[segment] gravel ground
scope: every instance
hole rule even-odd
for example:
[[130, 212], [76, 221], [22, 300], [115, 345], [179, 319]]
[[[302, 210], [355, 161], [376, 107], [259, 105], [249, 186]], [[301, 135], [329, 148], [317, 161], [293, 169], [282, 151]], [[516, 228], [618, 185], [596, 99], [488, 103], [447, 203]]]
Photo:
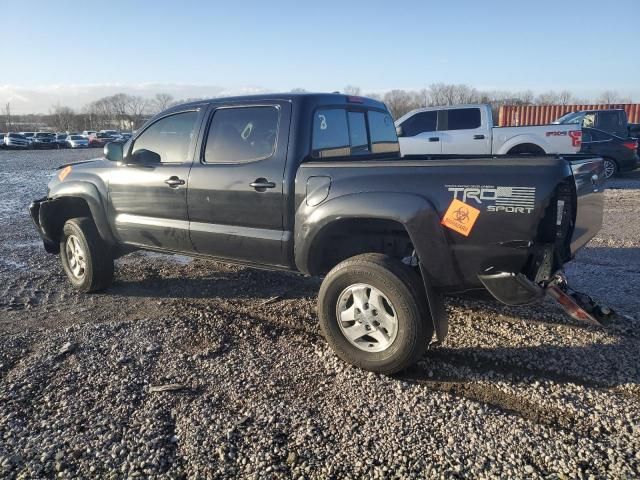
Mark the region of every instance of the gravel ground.
[[512, 308], [470, 300], [449, 300], [450, 334], [444, 345], [430, 349], [418, 366], [399, 376], [387, 377], [364, 372], [338, 361], [319, 335], [314, 309], [318, 280], [175, 256], [135, 253], [118, 260], [115, 286], [101, 295], [79, 295], [69, 288], [57, 257], [45, 254], [25, 210], [31, 199], [43, 196], [54, 166], [96, 155], [97, 151], [0, 152], [0, 332], [0, 475], [4, 478], [242, 477], [271, 478], [463, 478], [637, 478], [640, 474], [640, 302], [638, 292], [640, 281], [640, 174], [613, 181], [606, 193], [606, 215], [603, 230], [568, 268], [574, 286], [611, 305], [619, 313], [606, 328], [585, 326], [568, 319], [550, 301], [528, 308]]

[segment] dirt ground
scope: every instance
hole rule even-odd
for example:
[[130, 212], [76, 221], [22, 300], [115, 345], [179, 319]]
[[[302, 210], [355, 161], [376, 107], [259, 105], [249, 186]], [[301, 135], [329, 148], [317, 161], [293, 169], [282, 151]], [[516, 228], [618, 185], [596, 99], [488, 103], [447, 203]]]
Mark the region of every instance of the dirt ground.
[[[639, 171], [608, 183], [603, 229], [566, 269], [574, 287], [611, 306], [618, 313], [607, 327], [589, 327], [567, 319], [551, 301], [517, 309], [478, 301], [449, 299], [450, 333], [445, 343], [429, 350], [416, 368], [392, 378], [363, 372], [336, 359], [319, 334], [314, 306], [320, 280], [181, 257], [137, 252], [117, 260], [115, 285], [102, 294], [82, 295], [70, 289], [57, 257], [45, 253], [26, 210], [30, 200], [46, 195], [46, 184], [58, 165], [95, 156], [99, 151], [0, 151], [0, 401], [0, 475], [11, 478], [181, 477], [326, 478], [438, 478], [442, 477], [629, 478], [640, 476], [640, 175]], [[152, 387], [175, 385], [164, 393]]]

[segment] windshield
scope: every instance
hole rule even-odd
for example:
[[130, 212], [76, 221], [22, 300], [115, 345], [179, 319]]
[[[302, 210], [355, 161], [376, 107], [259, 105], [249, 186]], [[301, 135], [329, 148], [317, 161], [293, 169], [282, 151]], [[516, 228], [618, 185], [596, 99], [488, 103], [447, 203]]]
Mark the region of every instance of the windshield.
[[36, 136], [38, 138], [50, 138], [54, 137], [54, 134], [52, 133], [45, 133], [39, 132], [41, 133], [37, 133]]
[[564, 115], [557, 119], [554, 123], [559, 124], [568, 124], [581, 123], [581, 120], [585, 113], [581, 112], [572, 112]]
[[32, 137], [36, 134], [33, 132], [25, 132], [22, 134], [26, 137]]
[[63, 139], [67, 137], [67, 135], [65, 134], [59, 134], [58, 136], [57, 134], [57, 139]]
[[23, 135], [16, 133], [10, 133], [7, 135], [11, 138], [21, 139], [25, 139], [27, 138]]
[[72, 140], [85, 140], [85, 138], [79, 135], [73, 135], [69, 138]]

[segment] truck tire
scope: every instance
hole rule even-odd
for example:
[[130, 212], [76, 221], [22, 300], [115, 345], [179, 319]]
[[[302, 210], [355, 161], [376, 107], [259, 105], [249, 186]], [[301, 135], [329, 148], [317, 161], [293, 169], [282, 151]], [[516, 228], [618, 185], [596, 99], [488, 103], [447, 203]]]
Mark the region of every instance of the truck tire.
[[71, 218], [65, 223], [60, 241], [60, 255], [65, 272], [74, 287], [78, 290], [85, 293], [99, 291], [105, 289], [111, 285], [113, 279], [114, 269], [113, 257], [109, 248], [100, 236], [92, 219], [87, 217]]
[[318, 311], [320, 327], [323, 335], [338, 357], [347, 362], [363, 369], [384, 374], [392, 374], [403, 370], [416, 362], [423, 354], [433, 333], [433, 328], [427, 306], [426, 295], [420, 277], [409, 267], [400, 261], [381, 254], [362, 254], [341, 262], [328, 273], [321, 286], [318, 299]]

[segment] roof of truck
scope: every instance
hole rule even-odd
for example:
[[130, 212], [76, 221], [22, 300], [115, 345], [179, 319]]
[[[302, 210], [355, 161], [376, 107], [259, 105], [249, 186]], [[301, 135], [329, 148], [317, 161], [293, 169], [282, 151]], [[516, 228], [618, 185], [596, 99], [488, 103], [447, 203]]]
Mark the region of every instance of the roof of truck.
[[338, 93], [294, 93], [291, 92], [287, 93], [274, 93], [250, 95], [245, 96], [223, 97], [198, 100], [176, 105], [166, 111], [169, 111], [186, 107], [212, 103], [232, 103], [245, 101], [250, 102], [265, 100], [280, 100], [289, 101], [314, 100], [318, 103], [333, 104], [360, 104], [369, 106], [386, 108], [382, 102], [367, 97], [347, 95]]

